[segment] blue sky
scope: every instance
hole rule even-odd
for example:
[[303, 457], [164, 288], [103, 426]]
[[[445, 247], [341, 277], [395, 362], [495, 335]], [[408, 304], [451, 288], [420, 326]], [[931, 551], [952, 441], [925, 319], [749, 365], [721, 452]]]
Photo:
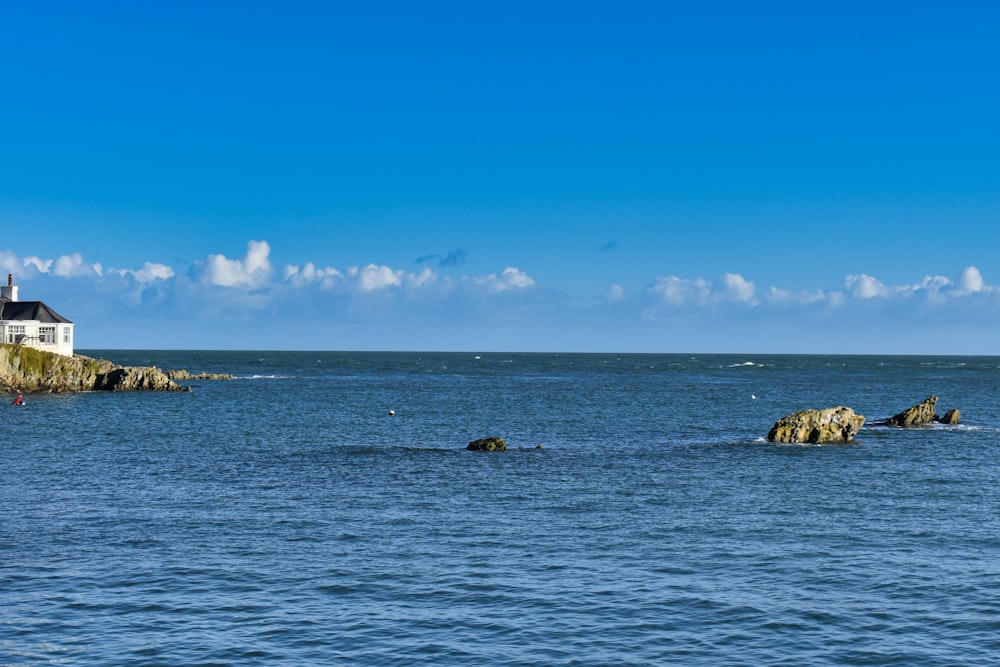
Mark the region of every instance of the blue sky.
[[1000, 6], [985, 2], [221, 2], [97, 3], [29, 3], [5, 8], [0, 30], [0, 225], [0, 269], [14, 274], [23, 300], [42, 300], [76, 323], [80, 348], [471, 350], [1000, 354], [1000, 39]]

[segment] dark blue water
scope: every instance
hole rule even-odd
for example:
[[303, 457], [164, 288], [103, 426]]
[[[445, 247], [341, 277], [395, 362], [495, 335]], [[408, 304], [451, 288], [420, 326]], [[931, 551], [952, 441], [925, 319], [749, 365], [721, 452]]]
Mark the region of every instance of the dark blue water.
[[[887, 357], [90, 351], [118, 363], [236, 374], [232, 381], [192, 381], [192, 393], [97, 393], [27, 397], [26, 407], [6, 407], [0, 470], [0, 665], [963, 665], [1000, 663], [1000, 357]], [[904, 430], [866, 426], [851, 445], [776, 445], [763, 440], [776, 419], [801, 408], [848, 405], [872, 421], [890, 416], [934, 394], [940, 410], [960, 408], [961, 425]], [[505, 453], [467, 453], [468, 441], [496, 434], [513, 448]]]

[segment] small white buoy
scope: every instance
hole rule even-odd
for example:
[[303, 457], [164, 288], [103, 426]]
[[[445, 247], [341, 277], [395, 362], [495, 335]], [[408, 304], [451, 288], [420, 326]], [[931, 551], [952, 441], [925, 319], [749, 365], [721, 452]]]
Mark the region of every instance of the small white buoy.
[[751, 397], [752, 400], [756, 400], [756, 396], [752, 394]]
[[390, 415], [388, 416], [393, 416], [395, 415], [395, 411], [390, 409], [388, 414]]

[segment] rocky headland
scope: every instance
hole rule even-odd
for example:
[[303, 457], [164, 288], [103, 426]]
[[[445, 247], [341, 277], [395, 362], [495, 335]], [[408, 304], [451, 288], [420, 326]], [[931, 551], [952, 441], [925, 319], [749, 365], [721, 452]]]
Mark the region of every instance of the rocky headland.
[[56, 393], [90, 391], [190, 391], [190, 387], [180, 385], [178, 381], [194, 379], [231, 379], [232, 376], [221, 374], [192, 374], [184, 370], [166, 371], [153, 367], [136, 367], [122, 366], [110, 361], [81, 355], [69, 357], [18, 345], [0, 344], [0, 391], [27, 393]]

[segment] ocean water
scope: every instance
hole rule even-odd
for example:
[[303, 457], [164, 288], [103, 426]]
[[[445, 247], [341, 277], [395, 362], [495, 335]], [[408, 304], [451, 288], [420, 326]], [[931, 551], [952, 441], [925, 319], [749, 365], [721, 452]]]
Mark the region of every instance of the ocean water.
[[[1000, 665], [1000, 357], [958, 357], [135, 351], [87, 351], [119, 363], [235, 374], [231, 381], [191, 381], [191, 393], [94, 393], [28, 396], [25, 407], [6, 406], [0, 460], [0, 665], [875, 665]], [[903, 430], [866, 425], [851, 444], [814, 446], [769, 444], [764, 438], [776, 419], [802, 408], [848, 405], [871, 421], [893, 415], [931, 395], [939, 396], [938, 411], [960, 408], [961, 424]], [[466, 443], [484, 436], [503, 436], [511, 449], [503, 453], [467, 452]]]

